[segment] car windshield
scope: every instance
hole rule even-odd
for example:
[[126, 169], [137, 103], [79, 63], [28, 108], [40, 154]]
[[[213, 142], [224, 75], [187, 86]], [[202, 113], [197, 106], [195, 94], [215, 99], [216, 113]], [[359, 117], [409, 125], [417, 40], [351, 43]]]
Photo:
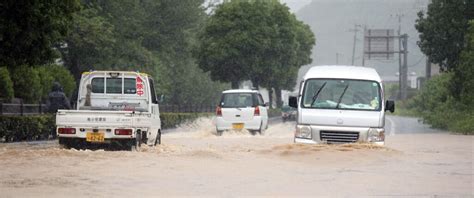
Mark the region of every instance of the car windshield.
[[380, 110], [380, 84], [374, 81], [357, 80], [341, 79], [311, 79], [306, 82], [304, 89], [303, 102], [302, 106], [305, 108], [332, 109], [370, 110]]
[[228, 94], [224, 94], [221, 101], [221, 107], [228, 108], [248, 107], [256, 106], [255, 105], [254, 98], [252, 94], [253, 93], [226, 93]]

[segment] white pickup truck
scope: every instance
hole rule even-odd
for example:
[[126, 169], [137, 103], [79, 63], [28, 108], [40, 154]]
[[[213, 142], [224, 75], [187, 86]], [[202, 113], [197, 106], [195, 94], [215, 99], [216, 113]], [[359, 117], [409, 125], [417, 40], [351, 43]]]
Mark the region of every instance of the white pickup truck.
[[83, 73], [81, 79], [78, 92], [77, 106], [75, 110], [59, 110], [56, 115], [56, 128], [60, 145], [66, 148], [81, 148], [99, 144], [112, 144], [133, 150], [140, 147], [141, 143], [145, 143], [150, 146], [153, 146], [161, 143], [161, 126], [158, 102], [155, 92], [153, 79], [148, 75], [143, 73], [122, 71], [92, 71]]

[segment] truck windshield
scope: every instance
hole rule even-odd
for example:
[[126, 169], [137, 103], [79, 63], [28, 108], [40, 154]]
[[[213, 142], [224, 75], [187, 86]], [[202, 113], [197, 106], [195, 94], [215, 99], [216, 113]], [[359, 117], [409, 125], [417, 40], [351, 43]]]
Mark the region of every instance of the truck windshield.
[[306, 81], [304, 88], [302, 106], [305, 108], [330, 109], [366, 110], [381, 110], [380, 86], [379, 82], [362, 80], [342, 79], [310, 79]]

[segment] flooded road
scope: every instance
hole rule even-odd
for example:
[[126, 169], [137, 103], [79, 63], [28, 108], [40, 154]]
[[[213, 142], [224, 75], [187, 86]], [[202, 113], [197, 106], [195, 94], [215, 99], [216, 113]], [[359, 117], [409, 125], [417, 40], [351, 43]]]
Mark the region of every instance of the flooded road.
[[0, 197], [114, 197], [199, 196], [282, 196], [286, 197], [305, 196], [384, 196], [388, 197], [413, 196], [472, 197], [474, 186], [473, 182], [474, 136], [456, 135], [431, 129], [419, 123], [413, 118], [388, 117], [386, 147], [379, 147], [365, 144], [343, 145], [293, 145], [294, 123], [274, 121], [264, 135], [253, 136], [246, 132], [231, 132], [219, 137], [215, 136], [213, 120], [209, 118], [203, 118], [191, 124], [167, 131], [163, 136], [163, 145], [156, 147], [143, 147], [139, 152], [119, 151], [110, 151], [70, 150], [60, 149], [56, 141], [0, 144]]

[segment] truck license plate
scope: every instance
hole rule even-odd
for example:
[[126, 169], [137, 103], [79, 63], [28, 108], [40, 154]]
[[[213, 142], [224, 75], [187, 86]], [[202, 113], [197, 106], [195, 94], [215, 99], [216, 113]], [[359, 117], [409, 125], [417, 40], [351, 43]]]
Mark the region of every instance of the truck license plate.
[[91, 142], [104, 142], [104, 133], [94, 133], [88, 132], [86, 135], [86, 141]]
[[233, 129], [235, 129], [240, 130], [244, 128], [244, 124], [242, 123], [233, 123], [232, 125]]

